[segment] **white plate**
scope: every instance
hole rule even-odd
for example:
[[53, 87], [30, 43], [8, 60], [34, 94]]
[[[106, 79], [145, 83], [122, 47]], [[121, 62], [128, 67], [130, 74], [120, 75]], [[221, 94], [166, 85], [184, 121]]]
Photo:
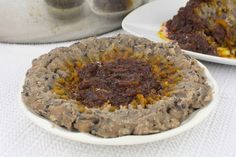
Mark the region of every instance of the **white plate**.
[[[184, 7], [188, 0], [156, 0], [158, 1], [151, 2], [138, 8], [125, 17], [125, 18], [122, 23], [122, 25], [123, 29], [130, 33], [135, 35], [138, 36], [144, 37], [154, 41], [163, 42], [164, 40], [160, 38], [157, 34], [163, 22], [165, 22], [170, 19], [175, 15], [176, 15], [180, 7]], [[186, 54], [187, 54], [193, 57], [201, 60], [230, 65], [236, 65], [236, 59], [231, 59], [202, 54], [190, 51], [184, 50]]]
[[[190, 115], [188, 119], [183, 122], [179, 127], [160, 133], [148, 135], [142, 135], [138, 136], [136, 135], [132, 135], [115, 138], [102, 138], [91, 135], [86, 133], [72, 132], [64, 129], [58, 126], [57, 126], [48, 120], [32, 112], [23, 102], [21, 98], [21, 92], [19, 95], [19, 102], [23, 110], [26, 114], [29, 119], [30, 119], [36, 124], [42, 128], [54, 134], [68, 139], [85, 143], [104, 145], [129, 145], [146, 143], [165, 139], [177, 135], [186, 131], [190, 129], [195, 126], [207, 117], [217, 104], [219, 95], [218, 94], [218, 87], [215, 80], [214, 79], [209, 72], [206, 67], [199, 62], [199, 65], [204, 68], [206, 77], [209, 84], [212, 87], [213, 91], [213, 99], [207, 106], [196, 111]], [[20, 88], [22, 89], [23, 83]]]

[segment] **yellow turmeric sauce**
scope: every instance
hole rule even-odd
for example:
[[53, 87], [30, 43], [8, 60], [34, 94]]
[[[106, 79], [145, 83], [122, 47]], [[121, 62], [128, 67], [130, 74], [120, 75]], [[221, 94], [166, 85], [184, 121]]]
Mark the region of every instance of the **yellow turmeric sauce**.
[[160, 30], [157, 32], [157, 35], [162, 39], [166, 41], [172, 41], [168, 38], [167, 31], [167, 30], [165, 26], [165, 23], [163, 23]]

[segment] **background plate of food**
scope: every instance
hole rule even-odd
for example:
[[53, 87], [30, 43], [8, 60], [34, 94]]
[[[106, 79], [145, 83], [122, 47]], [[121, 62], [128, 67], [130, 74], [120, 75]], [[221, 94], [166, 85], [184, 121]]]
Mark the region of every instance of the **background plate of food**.
[[145, 37], [151, 40], [160, 42], [176, 41], [184, 51], [187, 54], [195, 58], [206, 61], [231, 65], [236, 65], [236, 53], [235, 44], [236, 34], [235, 30], [236, 22], [235, 12], [236, 4], [234, 1], [227, 1], [227, 3], [223, 3], [215, 1], [208, 2], [204, 2], [201, 0], [180, 0], [176, 1], [166, 0], [156, 0], [158, 1], [151, 2], [135, 10], [125, 17], [122, 23], [123, 29], [132, 34], [139, 36]]
[[182, 53], [178, 45], [174, 43], [155, 43], [149, 40], [131, 35], [117, 35], [119, 36], [104, 38], [90, 38], [81, 41], [68, 47], [57, 48], [33, 60], [32, 65], [28, 70], [21, 88], [20, 98], [19, 102], [27, 116], [37, 125], [54, 134], [73, 140], [86, 143], [105, 145], [128, 145], [145, 143], [160, 140], [174, 136], [190, 129], [198, 124], [208, 116], [217, 104], [218, 98], [218, 86], [206, 67], [194, 59]]

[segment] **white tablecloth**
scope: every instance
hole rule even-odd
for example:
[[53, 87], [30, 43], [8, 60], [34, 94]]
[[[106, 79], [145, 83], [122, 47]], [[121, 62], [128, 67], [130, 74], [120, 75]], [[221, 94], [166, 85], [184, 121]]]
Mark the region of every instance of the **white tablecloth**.
[[[58, 46], [67, 46], [74, 42], [55, 44], [45, 45], [20, 45], [0, 44], [0, 131], [0, 157], [82, 157], [88, 157], [92, 156], [101, 157], [111, 156], [134, 157], [156, 156], [161, 157], [169, 156], [179, 157], [192, 156], [201, 157], [220, 156], [231, 157], [236, 156], [236, 67], [218, 64], [203, 62], [214, 76], [220, 87], [220, 100], [217, 107], [211, 115], [199, 125], [191, 130], [172, 138], [165, 140], [147, 144], [130, 146], [103, 146], [84, 144], [72, 141], [58, 137], [47, 132], [37, 126], [23, 114], [17, 98], [20, 90], [20, 84], [27, 68], [31, 66], [31, 60], [41, 55]], [[116, 34], [124, 31], [120, 30], [109, 34], [110, 35]]]

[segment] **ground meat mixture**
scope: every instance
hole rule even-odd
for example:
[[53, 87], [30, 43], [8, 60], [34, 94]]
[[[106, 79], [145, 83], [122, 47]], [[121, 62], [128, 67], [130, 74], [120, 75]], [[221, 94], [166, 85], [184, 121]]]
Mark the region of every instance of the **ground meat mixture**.
[[197, 61], [188, 56], [184, 55], [179, 47], [174, 43], [156, 43], [143, 38], [136, 37], [131, 35], [119, 35], [114, 37], [100, 38], [90, 38], [81, 41], [68, 47], [58, 48], [53, 50], [49, 53], [41, 56], [33, 61], [31, 68], [27, 71], [22, 93], [22, 97], [25, 104], [30, 111], [53, 122], [53, 128], [55, 124], [71, 131], [83, 132], [106, 138], [117, 137], [128, 135], [144, 135], [162, 132], [180, 126], [182, 122], [188, 118], [191, 113], [207, 105], [211, 102], [213, 95], [212, 87], [208, 84], [208, 80], [205, 76], [205, 70], [199, 65]]
[[80, 101], [85, 105], [91, 107], [97, 106], [101, 106], [105, 103], [108, 102], [116, 106], [127, 105], [135, 98], [137, 94], [141, 94], [146, 96], [153, 90], [157, 91], [161, 89], [161, 86], [152, 73], [152, 70], [150, 65], [142, 61], [133, 59], [119, 59], [112, 62], [100, 63], [96, 63], [90, 64], [81, 69], [78, 69], [79, 77], [81, 81], [78, 83], [72, 85], [70, 93], [71, 98]]
[[233, 8], [236, 4], [235, 2], [229, 0], [227, 3], [225, 2], [214, 0], [190, 0], [185, 7], [179, 9], [178, 14], [174, 16], [171, 20], [167, 21], [165, 25], [167, 29], [168, 39], [174, 40], [178, 42], [181, 48], [188, 50], [206, 54], [223, 56], [217, 52], [217, 47], [225, 47], [231, 51], [234, 46], [235, 41], [235, 26], [236, 24], [231, 20], [236, 18], [233, 12], [234, 8]]

